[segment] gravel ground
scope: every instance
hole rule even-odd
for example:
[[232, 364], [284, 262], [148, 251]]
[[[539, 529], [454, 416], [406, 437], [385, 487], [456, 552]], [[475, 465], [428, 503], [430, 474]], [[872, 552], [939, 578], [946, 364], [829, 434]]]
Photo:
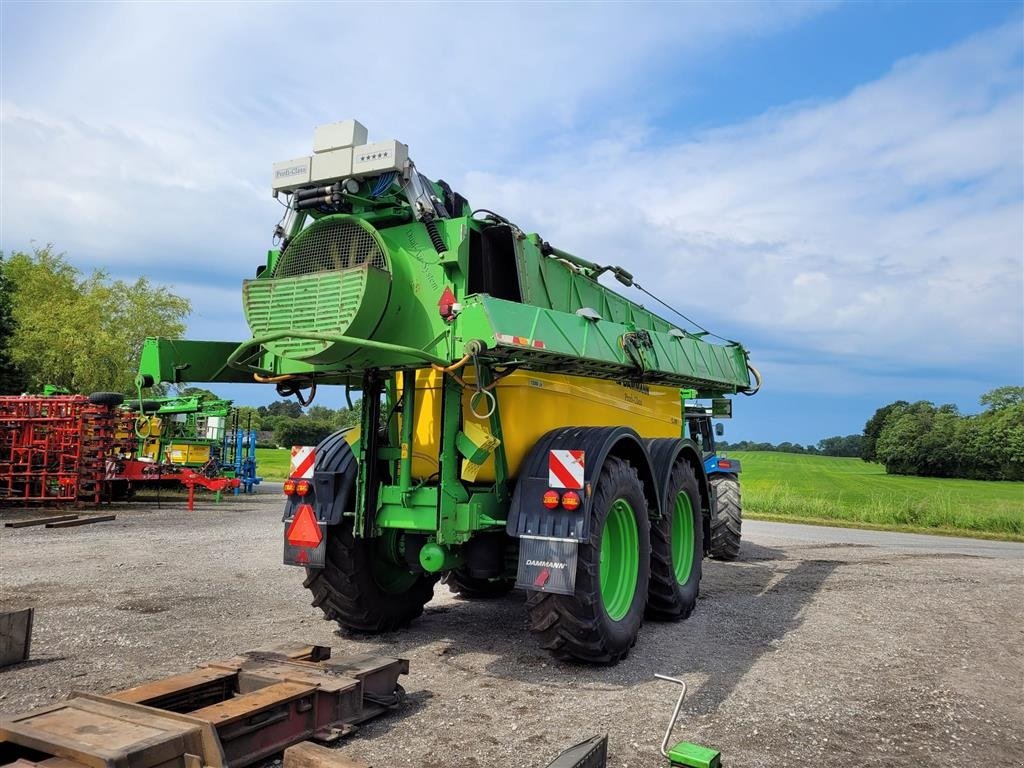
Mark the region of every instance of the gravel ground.
[[[706, 562], [700, 602], [692, 618], [681, 624], [646, 624], [631, 656], [614, 668], [559, 664], [538, 649], [527, 630], [522, 595], [484, 603], [454, 599], [442, 585], [420, 621], [407, 631], [368, 639], [337, 635], [310, 605], [297, 570], [280, 565], [279, 497], [269, 489], [261, 496], [202, 503], [189, 515], [183, 504], [117, 506], [117, 521], [66, 530], [0, 529], [0, 607], [37, 607], [32, 661], [0, 671], [0, 712], [8, 714], [63, 698], [74, 690], [109, 691], [288, 639], [332, 645], [337, 653], [369, 651], [411, 659], [410, 700], [400, 711], [364, 726], [340, 751], [382, 767], [545, 766], [562, 748], [596, 733], [610, 733], [610, 767], [665, 766], [657, 750], [677, 689], [653, 678], [655, 671], [683, 678], [690, 687], [677, 737], [721, 748], [728, 766], [1024, 765], [1023, 544], [970, 551], [970, 545], [930, 547], [876, 534], [864, 544], [803, 526], [750, 524], [740, 562]], [[7, 521], [26, 515], [5, 511]]]

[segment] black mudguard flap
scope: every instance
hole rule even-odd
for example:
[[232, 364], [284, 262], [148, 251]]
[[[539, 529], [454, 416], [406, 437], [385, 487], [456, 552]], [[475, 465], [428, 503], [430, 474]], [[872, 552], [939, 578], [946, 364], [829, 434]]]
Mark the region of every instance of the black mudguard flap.
[[519, 562], [516, 587], [529, 590], [568, 595], [574, 594], [575, 579], [576, 575], [578, 542], [572, 539], [541, 537], [522, 535], [519, 539]]
[[327, 527], [325, 523], [319, 520], [318, 524], [322, 535], [319, 544], [315, 547], [292, 546], [287, 539], [287, 532], [294, 518], [289, 516], [284, 520], [283, 539], [283, 563], [287, 565], [302, 566], [312, 568], [325, 568], [325, 558], [327, 531]]

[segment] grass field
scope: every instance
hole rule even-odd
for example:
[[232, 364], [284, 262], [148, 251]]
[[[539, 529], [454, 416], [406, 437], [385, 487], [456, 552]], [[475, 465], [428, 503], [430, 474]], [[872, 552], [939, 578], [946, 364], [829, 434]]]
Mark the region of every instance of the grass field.
[[763, 519], [891, 528], [915, 531], [989, 537], [1024, 541], [1024, 483], [928, 478], [886, 475], [882, 466], [851, 459], [768, 452], [728, 452], [742, 461], [743, 516]]
[[[742, 484], [744, 515], [753, 518], [978, 536], [1024, 541], [1024, 483], [995, 482], [907, 477], [886, 475], [882, 466], [851, 459], [767, 452], [729, 452], [731, 456], [743, 461]], [[268, 480], [284, 480], [289, 469], [290, 451], [277, 449], [257, 449], [258, 473]]]
[[281, 481], [285, 479], [289, 471], [291, 454], [289, 449], [256, 448], [257, 473], [268, 481]]

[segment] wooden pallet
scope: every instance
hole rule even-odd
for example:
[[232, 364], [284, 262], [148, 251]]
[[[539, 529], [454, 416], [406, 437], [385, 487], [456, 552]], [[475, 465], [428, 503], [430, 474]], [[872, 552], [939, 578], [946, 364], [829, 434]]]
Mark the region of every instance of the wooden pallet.
[[397, 679], [408, 672], [408, 660], [357, 654], [332, 660], [327, 647], [291, 645], [251, 652], [188, 672], [103, 696], [81, 693], [62, 703], [0, 721], [0, 767], [23, 768], [240, 768], [275, 754], [303, 740], [334, 741], [354, 729], [357, 724], [397, 706], [404, 693]]

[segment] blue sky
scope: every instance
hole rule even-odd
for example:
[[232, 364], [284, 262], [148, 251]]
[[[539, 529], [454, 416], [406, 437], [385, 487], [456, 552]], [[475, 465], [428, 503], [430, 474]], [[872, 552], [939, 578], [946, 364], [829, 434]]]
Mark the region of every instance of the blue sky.
[[[478, 207], [493, 208], [561, 247], [602, 263], [623, 263], [643, 283], [712, 330], [745, 343], [767, 380], [760, 396], [739, 399], [729, 438], [807, 441], [858, 431], [877, 406], [898, 398], [954, 402], [968, 412], [987, 388], [1024, 381], [1024, 55], [1021, 3], [579, 4], [400, 5], [78, 4], [4, 2], [2, 12], [2, 182], [0, 245], [6, 252], [51, 241], [83, 269], [101, 266], [120, 278], [144, 273], [193, 299], [192, 338], [243, 338], [239, 283], [262, 261], [280, 210], [269, 194], [269, 163], [308, 152], [314, 125], [355, 116], [370, 128], [371, 137], [405, 140], [422, 171], [453, 183]], [[224, 387], [238, 402], [261, 403], [273, 397], [268, 387]], [[327, 405], [340, 405], [340, 393], [318, 395]]]

